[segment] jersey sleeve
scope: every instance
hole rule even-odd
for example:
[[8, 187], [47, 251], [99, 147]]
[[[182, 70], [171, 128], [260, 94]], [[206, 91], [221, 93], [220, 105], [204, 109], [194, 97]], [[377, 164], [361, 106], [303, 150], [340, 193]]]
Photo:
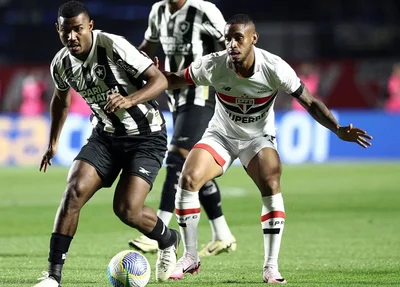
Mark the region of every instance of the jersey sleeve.
[[159, 38], [160, 33], [159, 32], [159, 28], [157, 24], [158, 22], [157, 17], [159, 13], [158, 12], [159, 9], [162, 9], [162, 6], [157, 7], [156, 5], [153, 5], [148, 19], [148, 26], [145, 32], [144, 39], [150, 42], [157, 43], [160, 41]]
[[226, 22], [221, 12], [216, 6], [215, 4], [208, 2], [204, 2], [204, 9], [203, 26], [207, 34], [208, 34], [212, 37], [217, 41], [221, 42], [224, 41], [224, 37], [223, 37], [225, 25], [226, 25]]
[[194, 84], [200, 86], [211, 86], [212, 84], [212, 80], [211, 82], [214, 65], [212, 59], [213, 58], [208, 55], [200, 58], [195, 61], [185, 70], [184, 74], [186, 81], [190, 84]]
[[57, 65], [57, 61], [55, 57], [52, 62], [50, 66], [50, 73], [53, 81], [56, 88], [57, 89], [61, 91], [67, 91], [70, 87], [62, 78], [60, 74]]
[[148, 68], [153, 64], [153, 61], [144, 53], [140, 51], [126, 40], [126, 39], [122, 37], [114, 38], [113, 45], [113, 60], [116, 65], [124, 70], [136, 78], [137, 78]]
[[277, 85], [277, 89], [282, 91], [288, 94], [291, 94], [298, 90], [301, 85], [301, 82], [296, 73], [290, 65], [282, 59], [280, 57], [276, 63], [275, 62], [274, 72], [275, 80]]

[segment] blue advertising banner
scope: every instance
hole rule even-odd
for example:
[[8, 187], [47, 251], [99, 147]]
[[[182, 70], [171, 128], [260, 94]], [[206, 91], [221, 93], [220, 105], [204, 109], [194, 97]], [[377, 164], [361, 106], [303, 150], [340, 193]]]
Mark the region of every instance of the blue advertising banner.
[[[278, 149], [283, 163], [296, 164], [308, 162], [347, 161], [372, 160], [400, 160], [400, 114], [390, 114], [379, 111], [336, 111], [335, 115], [343, 126], [350, 123], [365, 130], [374, 137], [372, 146], [366, 150], [355, 144], [341, 141], [332, 133], [320, 125], [305, 112], [284, 112], [276, 112], [276, 120]], [[46, 148], [48, 140], [48, 133], [50, 124], [48, 116], [23, 117], [16, 115], [0, 115], [0, 166], [18, 165], [39, 165], [42, 156]], [[64, 126], [56, 156], [52, 162], [61, 165], [70, 165], [75, 156], [91, 134], [91, 126], [88, 118], [83, 116], [70, 114]], [[169, 136], [173, 131], [171, 113], [164, 113], [166, 118]]]

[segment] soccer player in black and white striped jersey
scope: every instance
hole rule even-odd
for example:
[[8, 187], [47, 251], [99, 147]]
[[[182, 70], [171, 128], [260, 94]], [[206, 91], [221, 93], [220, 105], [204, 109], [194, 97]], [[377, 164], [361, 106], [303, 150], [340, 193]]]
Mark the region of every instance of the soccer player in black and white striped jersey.
[[67, 186], [56, 216], [50, 242], [49, 263], [48, 272], [35, 287], [58, 287], [61, 281], [62, 268], [71, 242], [76, 232], [80, 210], [87, 201], [102, 187], [110, 187], [122, 170], [115, 192], [113, 205], [115, 214], [126, 224], [139, 230], [148, 237], [158, 241], [159, 252], [156, 268], [156, 278], [161, 281], [167, 280], [175, 267], [179, 236], [178, 231], [168, 229], [152, 209], [143, 205], [162, 163], [167, 149], [167, 138], [164, 119], [154, 99], [167, 87], [167, 80], [149, 58], [140, 52], [123, 37], [93, 30], [93, 22], [86, 7], [79, 1], [69, 1], [61, 6], [58, 11], [57, 28], [61, 42], [65, 47], [58, 52], [51, 64], [51, 73], [55, 86], [54, 94], [51, 104], [51, 125], [48, 148], [43, 157], [40, 168], [45, 172], [57, 150], [59, 137], [68, 112], [70, 101], [70, 88], [76, 90], [85, 100], [93, 112], [92, 122], [94, 126], [92, 134], [75, 159], [68, 175]]
[[[190, 63], [204, 55], [225, 48], [223, 34], [225, 23], [224, 17], [218, 8], [210, 2], [199, 0], [165, 0], [154, 4], [149, 16], [149, 24], [144, 36], [144, 40], [138, 48], [145, 52], [153, 58], [161, 45], [166, 58], [165, 63], [165, 70], [175, 72], [188, 67]], [[166, 161], [167, 171], [158, 212], [159, 217], [168, 225], [174, 212], [174, 200], [179, 176], [188, 153], [202, 136], [214, 112], [215, 102], [215, 91], [213, 87], [190, 86], [172, 91], [167, 91], [170, 109], [173, 114], [174, 130]], [[224, 252], [234, 251], [236, 247], [236, 241], [229, 228], [222, 212], [220, 192], [215, 180], [211, 180], [202, 187], [199, 193], [201, 203], [209, 219], [213, 235], [213, 239], [199, 252], [200, 256], [215, 255]], [[128, 242], [130, 246], [143, 252], [152, 252], [157, 250], [157, 242], [142, 236]]]

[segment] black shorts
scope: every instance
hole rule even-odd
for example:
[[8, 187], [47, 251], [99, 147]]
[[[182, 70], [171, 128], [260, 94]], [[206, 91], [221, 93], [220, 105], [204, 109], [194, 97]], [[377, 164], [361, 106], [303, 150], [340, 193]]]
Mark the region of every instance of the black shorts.
[[122, 174], [129, 174], [141, 177], [152, 186], [154, 181], [163, 162], [167, 148], [167, 134], [165, 128], [160, 132], [143, 136], [115, 136], [109, 133], [105, 132], [98, 128], [94, 128], [90, 137], [86, 145], [84, 145], [75, 159], [84, 161], [92, 165], [96, 170], [103, 182], [103, 187], [110, 187], [122, 170]]
[[203, 106], [190, 105], [188, 106], [182, 106], [177, 109], [173, 114], [174, 133], [172, 137], [171, 144], [180, 148], [191, 150], [194, 145], [200, 140], [203, 135], [206, 128], [214, 113], [214, 109], [207, 106], [203, 107]]

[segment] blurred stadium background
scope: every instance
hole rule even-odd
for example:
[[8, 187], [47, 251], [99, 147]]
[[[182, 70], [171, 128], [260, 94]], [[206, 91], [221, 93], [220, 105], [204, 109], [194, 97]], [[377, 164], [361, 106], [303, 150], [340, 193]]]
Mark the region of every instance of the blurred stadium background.
[[[366, 150], [354, 145], [341, 142], [332, 134], [317, 124], [286, 95], [281, 95], [276, 102], [279, 153], [284, 163], [283, 187], [288, 217], [281, 255], [281, 271], [294, 286], [398, 286], [400, 279], [399, 185], [400, 163], [400, 8], [397, 0], [305, 0], [301, 1], [213, 0], [227, 19], [236, 13], [248, 13], [255, 20], [260, 39], [258, 46], [279, 55], [291, 64], [312, 92], [326, 103], [335, 113], [341, 124], [351, 123], [367, 130], [374, 138], [372, 147]], [[46, 268], [48, 241], [55, 212], [64, 188], [68, 167], [90, 133], [89, 112], [79, 95], [74, 94], [71, 112], [63, 131], [54, 165], [46, 175], [39, 174], [37, 170], [48, 139], [49, 122], [48, 109], [53, 87], [49, 72], [50, 61], [61, 46], [55, 27], [58, 6], [66, 1], [34, 0], [0, 0], [0, 286], [32, 286], [39, 272]], [[220, 179], [226, 216], [239, 243], [237, 251], [231, 255], [222, 255], [216, 259], [205, 259], [199, 281], [189, 278], [190, 286], [258, 286], [261, 277], [262, 239], [259, 223], [260, 204], [257, 192], [239, 165]], [[112, 192], [103, 192], [94, 198], [83, 212], [79, 229], [67, 265], [64, 286], [106, 286], [105, 267], [112, 256], [127, 247], [126, 240], [137, 235], [117, 220], [111, 212]], [[155, 1], [141, 0], [85, 1], [95, 22], [95, 28], [122, 35], [137, 46], [142, 40], [151, 6]], [[147, 202], [156, 209], [164, 174], [162, 170]], [[206, 243], [210, 236], [204, 215], [200, 227], [200, 245]], [[167, 110], [165, 94], [158, 99], [165, 112], [169, 134], [172, 130], [171, 117]], [[154, 267], [155, 257], [149, 254], [149, 259]]]

